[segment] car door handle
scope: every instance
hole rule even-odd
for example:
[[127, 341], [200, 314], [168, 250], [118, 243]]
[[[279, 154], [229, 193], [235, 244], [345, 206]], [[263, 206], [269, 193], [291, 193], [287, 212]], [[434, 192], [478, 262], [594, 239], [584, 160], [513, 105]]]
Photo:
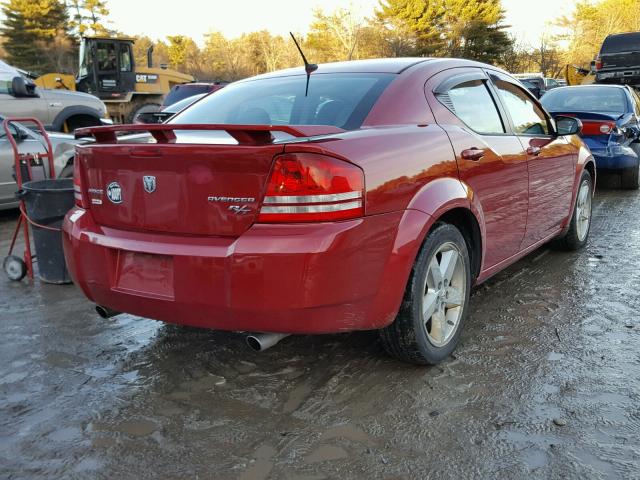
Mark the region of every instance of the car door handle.
[[538, 156], [541, 152], [541, 148], [536, 146], [530, 146], [526, 149], [526, 153], [529, 155]]
[[477, 161], [481, 159], [484, 155], [485, 154], [484, 150], [479, 149], [474, 147], [470, 148], [462, 151], [461, 154], [462, 158], [468, 160]]

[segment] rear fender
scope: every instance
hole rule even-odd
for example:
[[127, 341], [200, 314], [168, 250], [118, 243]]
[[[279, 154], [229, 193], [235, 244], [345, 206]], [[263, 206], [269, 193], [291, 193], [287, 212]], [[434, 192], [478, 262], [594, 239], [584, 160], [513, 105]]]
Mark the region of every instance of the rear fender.
[[482, 206], [470, 186], [457, 179], [449, 177], [445, 177], [432, 181], [425, 185], [411, 201], [408, 208], [421, 211], [429, 215], [433, 224], [446, 213], [456, 208], [463, 208], [471, 211], [476, 219], [480, 228], [484, 256], [485, 235], [486, 231]]
[[482, 248], [482, 258], [484, 258], [485, 240], [485, 230], [481, 206], [470, 187], [457, 179], [449, 177], [445, 177], [433, 181], [424, 186], [411, 201], [400, 222], [392, 253], [385, 268], [385, 287], [376, 298], [372, 305], [372, 311], [385, 313], [374, 317], [382, 322], [372, 328], [381, 328], [391, 323], [397, 315], [415, 260], [428, 233], [441, 217], [455, 208], [462, 208], [471, 211], [480, 227]]

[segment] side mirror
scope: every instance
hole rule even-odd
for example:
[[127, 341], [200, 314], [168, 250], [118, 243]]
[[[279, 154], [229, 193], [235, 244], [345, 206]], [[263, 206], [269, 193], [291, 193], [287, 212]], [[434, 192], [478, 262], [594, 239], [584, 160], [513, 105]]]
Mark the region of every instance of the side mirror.
[[582, 123], [579, 119], [572, 117], [559, 115], [555, 117], [557, 133], [559, 136], [572, 135], [580, 134], [582, 130]]
[[37, 91], [36, 93], [35, 88], [35, 84], [31, 83], [27, 83], [22, 76], [17, 76], [12, 79], [11, 92], [12, 95], [17, 98], [26, 97], [38, 97]]

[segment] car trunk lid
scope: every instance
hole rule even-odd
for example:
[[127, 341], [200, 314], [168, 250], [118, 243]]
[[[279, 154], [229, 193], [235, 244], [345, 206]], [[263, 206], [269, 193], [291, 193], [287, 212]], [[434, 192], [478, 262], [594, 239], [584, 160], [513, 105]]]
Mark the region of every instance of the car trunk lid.
[[[322, 133], [335, 133], [341, 130], [334, 127], [308, 127], [300, 128], [261, 126], [157, 125], [128, 125], [116, 127], [99, 127], [79, 130], [76, 136], [93, 135], [97, 143], [79, 147], [77, 157], [82, 178], [81, 190], [89, 205], [94, 219], [98, 224], [120, 229], [198, 235], [239, 236], [255, 222], [274, 157], [284, 151], [284, 144], [274, 143], [273, 130], [284, 132], [293, 138]], [[183, 134], [194, 133], [203, 142], [208, 132], [201, 131], [221, 130], [236, 141], [231, 144], [218, 143], [182, 143], [174, 130], [189, 130]], [[118, 143], [117, 132], [127, 132], [145, 130], [154, 137], [156, 143]]]

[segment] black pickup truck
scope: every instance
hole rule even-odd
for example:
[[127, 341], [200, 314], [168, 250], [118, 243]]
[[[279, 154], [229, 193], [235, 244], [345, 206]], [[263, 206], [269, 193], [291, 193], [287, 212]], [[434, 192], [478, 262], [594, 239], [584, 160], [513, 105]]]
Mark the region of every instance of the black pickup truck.
[[596, 73], [596, 83], [604, 83], [627, 84], [634, 86], [640, 86], [640, 32], [632, 32], [619, 34], [610, 35], [605, 38], [595, 63]]

